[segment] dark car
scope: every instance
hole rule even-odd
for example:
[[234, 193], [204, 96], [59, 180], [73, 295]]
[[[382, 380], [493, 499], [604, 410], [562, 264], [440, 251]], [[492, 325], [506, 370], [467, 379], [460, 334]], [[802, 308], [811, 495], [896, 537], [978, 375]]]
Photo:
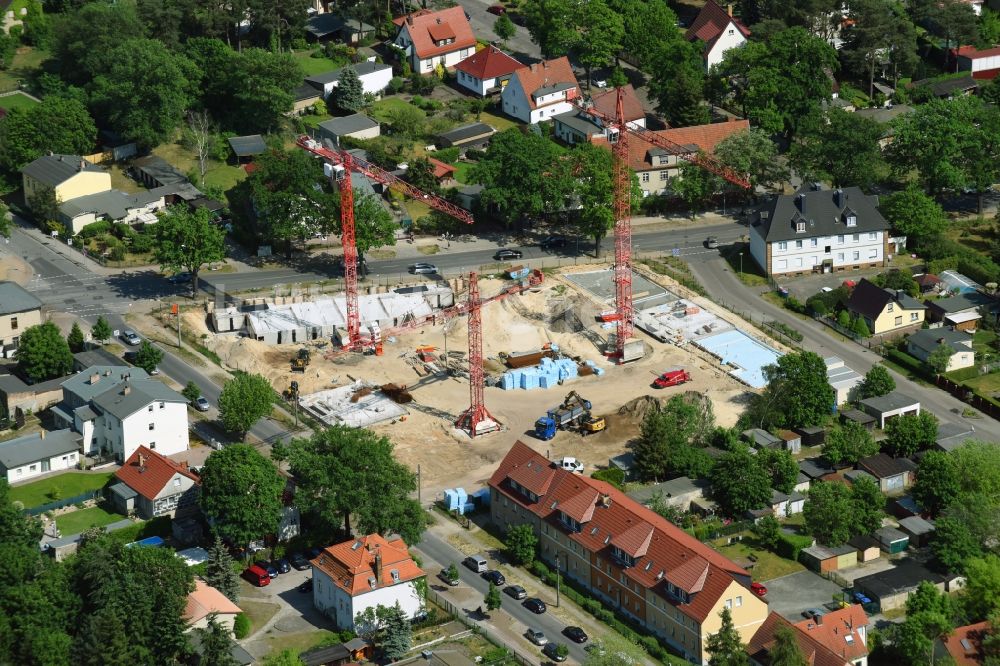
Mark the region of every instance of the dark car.
[[182, 273], [177, 273], [167, 278], [168, 282], [175, 284], [190, 283], [192, 279], [191, 273], [187, 272], [180, 272]]
[[542, 652], [543, 654], [556, 662], [564, 662], [567, 658], [567, 648], [562, 644], [551, 642], [542, 647]]
[[589, 638], [582, 628], [575, 626], [568, 626], [563, 630], [563, 634], [572, 641], [579, 644], [585, 643]]
[[297, 570], [305, 570], [311, 566], [309, 560], [301, 553], [293, 553], [289, 559], [291, 566]]
[[541, 241], [540, 246], [543, 249], [547, 250], [552, 249], [565, 248], [569, 242], [564, 236], [549, 236]]
[[523, 254], [520, 250], [504, 249], [500, 249], [494, 254], [493, 258], [496, 260], [519, 259], [522, 258]]
[[291, 567], [289, 560], [285, 558], [278, 559], [274, 564], [280, 574], [290, 573]]
[[523, 606], [535, 614], [543, 614], [546, 610], [546, 606], [544, 602], [537, 598], [528, 598], [523, 602]]
[[259, 561], [254, 564], [267, 572], [270, 578], [276, 578], [278, 575], [278, 569], [269, 562], [265, 561]]
[[516, 600], [521, 600], [526, 598], [527, 594], [524, 588], [519, 585], [510, 585], [505, 588], [504, 592]]
[[502, 573], [496, 570], [491, 570], [484, 573], [483, 576], [486, 580], [497, 586], [501, 586], [505, 584], [505, 578]]
[[502, 15], [506, 13], [506, 8], [502, 5], [497, 4], [492, 6], [488, 7], [487, 11], [498, 16]]
[[298, 591], [302, 593], [307, 593], [313, 591], [313, 579], [309, 578], [302, 583], [298, 587]]

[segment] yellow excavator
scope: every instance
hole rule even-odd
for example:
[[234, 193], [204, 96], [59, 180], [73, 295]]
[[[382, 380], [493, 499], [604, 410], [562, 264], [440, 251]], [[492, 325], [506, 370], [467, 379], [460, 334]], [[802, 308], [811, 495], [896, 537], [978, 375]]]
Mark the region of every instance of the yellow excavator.
[[310, 361], [310, 352], [306, 347], [299, 350], [297, 355], [291, 359], [291, 371], [304, 372]]

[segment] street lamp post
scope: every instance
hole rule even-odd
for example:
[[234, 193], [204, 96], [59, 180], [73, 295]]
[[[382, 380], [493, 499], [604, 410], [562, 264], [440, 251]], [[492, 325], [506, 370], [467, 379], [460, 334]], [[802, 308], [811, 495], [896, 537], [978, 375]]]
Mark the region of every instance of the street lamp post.
[[742, 250], [739, 254], [740, 260], [740, 276], [742, 280], [743, 268], [743, 254]]

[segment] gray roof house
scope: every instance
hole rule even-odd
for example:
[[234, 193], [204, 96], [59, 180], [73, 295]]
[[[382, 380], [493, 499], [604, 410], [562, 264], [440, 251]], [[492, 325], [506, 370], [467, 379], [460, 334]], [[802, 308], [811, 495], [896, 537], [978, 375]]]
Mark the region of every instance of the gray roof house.
[[761, 428], [755, 428], [746, 430], [741, 433], [742, 438], [754, 448], [783, 448], [784, 442], [782, 439]]
[[5, 281], [0, 283], [0, 315], [8, 315], [40, 309], [43, 305], [41, 301], [18, 284], [14, 282]]
[[336, 37], [348, 43], [355, 43], [374, 33], [375, 27], [357, 19], [346, 19], [328, 12], [326, 13], [313, 15], [306, 20], [305, 29], [308, 36], [319, 41], [325, 40]]
[[339, 145], [340, 137], [351, 137], [361, 139], [373, 138], [380, 135], [380, 126], [378, 122], [363, 114], [357, 113], [345, 117], [333, 118], [318, 124], [314, 131], [314, 138], [321, 141], [325, 139], [331, 140], [335, 145]]
[[346, 70], [351, 69], [356, 73], [361, 81], [364, 93], [379, 95], [385, 90], [392, 78], [392, 66], [376, 62], [364, 61], [337, 69], [305, 77], [305, 83], [317, 89], [324, 98], [331, 94]]
[[50, 154], [38, 158], [22, 168], [22, 173], [47, 186], [54, 188], [82, 171], [86, 172], [107, 173], [104, 169], [85, 160], [80, 156], [74, 155]]
[[870, 332], [876, 335], [883, 335], [921, 326], [925, 316], [926, 306], [903, 291], [882, 288], [863, 277], [853, 289], [846, 305], [847, 309], [852, 315], [863, 318]]
[[888, 394], [865, 399], [860, 401], [859, 406], [866, 412], [876, 418], [879, 428], [884, 428], [887, 421], [894, 417], [909, 413], [920, 414], [920, 402], [900, 392], [894, 391]]
[[946, 372], [975, 366], [975, 356], [972, 345], [973, 341], [972, 334], [964, 331], [947, 328], [920, 329], [907, 337], [907, 351], [913, 356], [926, 363], [928, 359], [942, 344], [952, 352], [945, 369]]
[[777, 195], [747, 217], [750, 230], [750, 254], [768, 275], [794, 275], [823, 271], [838, 271], [885, 265], [886, 259], [884, 249], [884, 235], [889, 231], [889, 224], [878, 210], [878, 197], [867, 195], [855, 186], [836, 190], [800, 190], [796, 195]]
[[43, 431], [27, 435], [0, 443], [0, 471], [9, 483], [28, 479], [48, 472], [69, 469], [77, 465], [80, 446], [80, 436], [68, 429], [49, 432]]
[[709, 485], [707, 481], [699, 479], [692, 479], [685, 476], [642, 488], [629, 493], [629, 497], [642, 504], [648, 504], [658, 493], [667, 505], [676, 507], [682, 511], [688, 511], [693, 500], [705, 498]]

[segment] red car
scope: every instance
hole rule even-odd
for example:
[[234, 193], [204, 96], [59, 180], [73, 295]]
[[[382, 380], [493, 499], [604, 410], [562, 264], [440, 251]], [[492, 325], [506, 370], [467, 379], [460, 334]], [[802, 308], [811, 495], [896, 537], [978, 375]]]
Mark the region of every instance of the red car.
[[498, 16], [505, 14], [507, 10], [503, 5], [495, 4], [488, 7], [487, 11]]
[[691, 375], [685, 370], [681, 369], [679, 370], [673, 370], [662, 374], [653, 381], [653, 387], [658, 388], [664, 388], [683, 384], [691, 380]]
[[751, 585], [751, 591], [759, 597], [764, 597], [767, 593], [767, 588], [762, 584], [758, 582], [753, 582]]

